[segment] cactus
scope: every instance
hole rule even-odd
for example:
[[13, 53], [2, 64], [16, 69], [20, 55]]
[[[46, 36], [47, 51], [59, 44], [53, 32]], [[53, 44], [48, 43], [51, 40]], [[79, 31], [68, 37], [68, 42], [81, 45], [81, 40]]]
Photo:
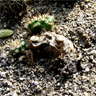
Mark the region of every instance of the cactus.
[[14, 11], [20, 10], [24, 8], [25, 8], [26, 3], [25, 5], [26, 2], [27, 4], [27, 0], [0, 0], [0, 7], [1, 11], [6, 10], [7, 11], [16, 12]]
[[0, 30], [0, 38], [4, 38], [10, 36], [14, 33], [12, 30], [8, 29], [4, 29]]
[[20, 53], [24, 51], [26, 47], [26, 44], [24, 40], [22, 40], [21, 39], [20, 44], [16, 49], [15, 47], [14, 53]]
[[39, 19], [35, 21], [36, 20], [32, 20], [31, 24], [28, 25], [28, 29], [32, 31], [34, 33], [40, 32], [42, 29], [43, 28], [45, 28], [45, 30], [50, 31], [54, 25], [54, 20], [52, 16], [45, 17], [45, 20], [43, 20]]

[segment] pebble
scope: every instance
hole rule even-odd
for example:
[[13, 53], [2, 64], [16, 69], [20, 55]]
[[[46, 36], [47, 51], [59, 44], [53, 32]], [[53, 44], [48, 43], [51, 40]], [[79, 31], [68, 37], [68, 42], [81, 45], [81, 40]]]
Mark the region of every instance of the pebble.
[[84, 70], [87, 72], [91, 71], [90, 70], [88, 67]]
[[22, 32], [24, 33], [20, 34], [20, 37], [25, 38], [29, 37], [28, 36], [28, 32]]
[[0, 72], [0, 78], [5, 78], [6, 76], [6, 72]]
[[93, 51], [89, 52], [89, 54], [93, 54], [96, 55], [96, 50], [91, 50]]
[[6, 96], [17, 96], [19, 95], [15, 92], [12, 92], [5, 95]]

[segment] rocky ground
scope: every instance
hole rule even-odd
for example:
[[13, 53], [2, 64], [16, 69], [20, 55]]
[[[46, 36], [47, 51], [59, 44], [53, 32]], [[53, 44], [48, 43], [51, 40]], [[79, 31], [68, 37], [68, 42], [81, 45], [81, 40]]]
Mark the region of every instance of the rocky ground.
[[[11, 29], [15, 32], [14, 33], [13, 35], [7, 38], [0, 39], [0, 96], [95, 96], [96, 94], [96, 1], [94, 0], [80, 0], [82, 1], [77, 1], [72, 3], [58, 2], [57, 1], [53, 2], [49, 2], [45, 1], [41, 2], [33, 2], [26, 7], [26, 11], [17, 12], [13, 13], [7, 13], [6, 10], [1, 12], [0, 17], [1, 17], [0, 22], [0, 29]], [[37, 14], [38, 15], [39, 13], [44, 14], [49, 12], [51, 16], [55, 16], [55, 25], [53, 29], [48, 33], [54, 32], [54, 34], [58, 34], [64, 36], [65, 40], [69, 40], [74, 47], [75, 53], [71, 56], [69, 51], [72, 46], [66, 41], [64, 41], [66, 46], [65, 51], [65, 52], [69, 52], [61, 58], [61, 56], [54, 58], [52, 56], [48, 57], [42, 57], [42, 54], [39, 54], [39, 58], [36, 57], [36, 56], [31, 58], [30, 55], [29, 53], [25, 54], [26, 52], [25, 51], [29, 52], [31, 51], [33, 55], [32, 56], [35, 54], [29, 47], [29, 39], [31, 36], [29, 31], [26, 27], [27, 23], [31, 18]], [[23, 52], [19, 54], [15, 55], [14, 55], [12, 50], [17, 47], [18, 43], [22, 39], [26, 41], [27, 45], [27, 49]], [[75, 54], [77, 54], [79, 59], [71, 57]], [[23, 59], [23, 56], [25, 56], [27, 55], [30, 57], [27, 57]], [[45, 30], [43, 34], [44, 36]], [[32, 61], [34, 58], [34, 62]], [[38, 36], [38, 34], [35, 35]]]

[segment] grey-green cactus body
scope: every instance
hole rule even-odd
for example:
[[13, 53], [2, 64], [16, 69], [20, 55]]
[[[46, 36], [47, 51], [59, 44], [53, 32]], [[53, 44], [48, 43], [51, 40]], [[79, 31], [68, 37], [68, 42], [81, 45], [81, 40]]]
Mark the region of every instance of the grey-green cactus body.
[[4, 29], [0, 30], [0, 38], [3, 38], [11, 36], [14, 32], [12, 30], [8, 29]]

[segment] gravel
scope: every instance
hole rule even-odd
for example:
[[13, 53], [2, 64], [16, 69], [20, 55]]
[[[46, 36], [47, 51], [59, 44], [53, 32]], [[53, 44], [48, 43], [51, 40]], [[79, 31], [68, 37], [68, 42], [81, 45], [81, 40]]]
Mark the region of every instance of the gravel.
[[[0, 23], [0, 29], [6, 29], [8, 28], [13, 30], [14, 34], [11, 36], [7, 38], [0, 39], [0, 95], [3, 96], [96, 96], [96, 43], [96, 1], [94, 0], [80, 0], [82, 1], [78, 1], [69, 4], [62, 1], [63, 2], [56, 2], [58, 1], [53, 2], [49, 1], [37, 2], [30, 4], [26, 7], [27, 11], [20, 17], [18, 11], [17, 13], [6, 14], [2, 11], [0, 15], [1, 18]], [[81, 59], [76, 62], [70, 61], [73, 63], [71, 64], [68, 63], [71, 59], [70, 60], [71, 56], [69, 59], [64, 57], [64, 62], [68, 64], [67, 65], [67, 69], [63, 70], [65, 68], [61, 66], [62, 64], [62, 60], [60, 61], [55, 58], [56, 60], [51, 61], [50, 63], [50, 58], [46, 57], [46, 58], [35, 58], [33, 63], [30, 62], [30, 58], [25, 56], [29, 55], [28, 50], [30, 53], [28, 41], [31, 36], [29, 33], [28, 29], [26, 28], [27, 22], [31, 19], [33, 15], [35, 15], [39, 13], [45, 14], [46, 12], [50, 12], [50, 15], [55, 16], [55, 27], [51, 30], [57, 34], [60, 34], [64, 36], [70, 40], [73, 44], [75, 49], [76, 49], [76, 53], [80, 53], [81, 55]], [[28, 46], [27, 51], [16, 55], [13, 54], [13, 52], [12, 48], [14, 49], [20, 43], [11, 43], [17, 41], [18, 42], [23, 39], [27, 42]], [[53, 66], [49, 69], [49, 65]], [[61, 68], [63, 72], [58, 70]], [[72, 68], [73, 70], [75, 72], [72, 72]], [[11, 44], [15, 44], [14, 46]], [[60, 65], [59, 67], [56, 65]], [[74, 4], [74, 6], [71, 5]]]

